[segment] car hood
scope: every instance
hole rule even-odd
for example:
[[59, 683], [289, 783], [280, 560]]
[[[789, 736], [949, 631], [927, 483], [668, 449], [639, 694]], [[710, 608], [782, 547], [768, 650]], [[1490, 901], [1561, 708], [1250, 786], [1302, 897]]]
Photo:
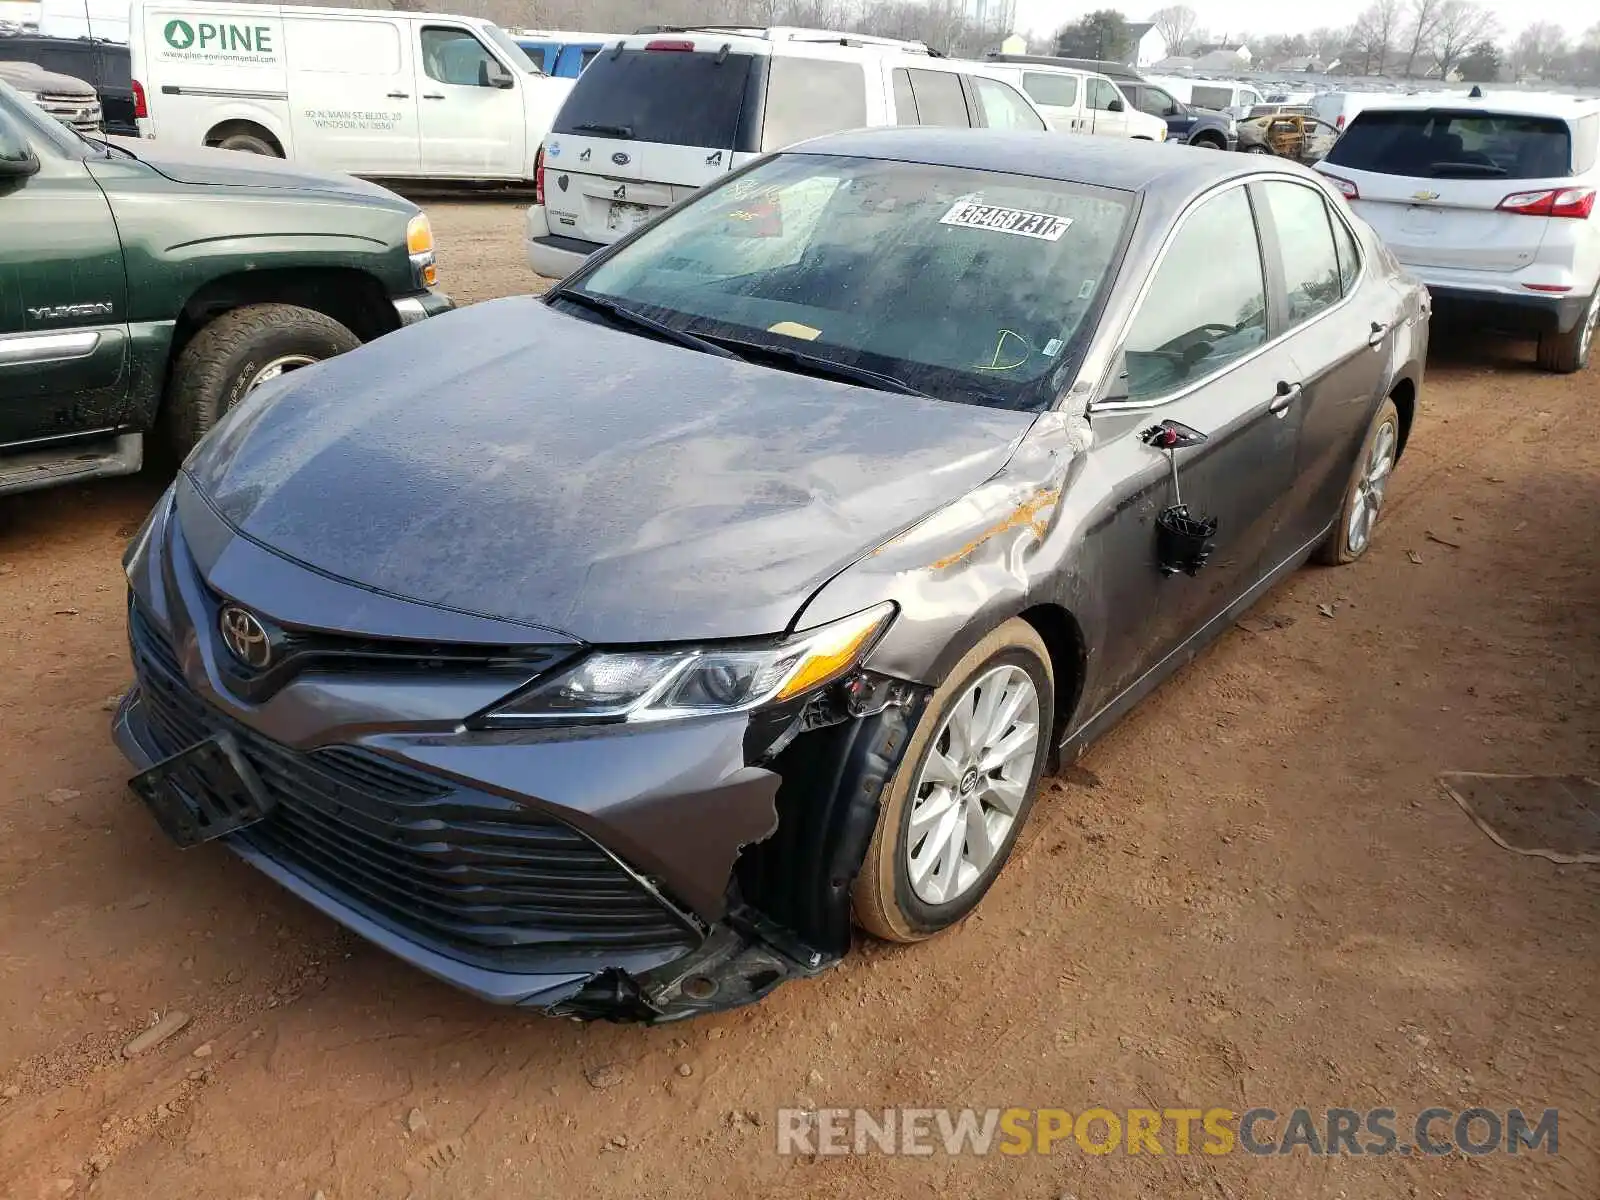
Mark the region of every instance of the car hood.
[[522, 297], [492, 302], [425, 321], [258, 392], [229, 414], [185, 466], [192, 480], [224, 520], [249, 538], [310, 568], [409, 600], [553, 628], [595, 644], [764, 635], [783, 631], [815, 589], [884, 540], [995, 474], [1033, 420], [1033, 415], [879, 392], [724, 359], [611, 329]]
[[158, 144], [146, 139], [114, 136], [104, 139], [172, 181], [184, 185], [270, 188], [385, 199], [400, 205], [407, 203], [378, 185], [349, 176], [311, 169], [274, 158], [233, 150]]

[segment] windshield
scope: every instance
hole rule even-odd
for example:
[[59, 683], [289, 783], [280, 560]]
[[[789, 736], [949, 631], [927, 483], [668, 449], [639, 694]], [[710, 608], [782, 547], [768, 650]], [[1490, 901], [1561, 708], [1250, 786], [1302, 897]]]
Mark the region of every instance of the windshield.
[[1556, 118], [1477, 111], [1453, 112], [1434, 110], [1366, 110], [1354, 119], [1324, 161], [1362, 171], [1419, 178], [1467, 178], [1530, 179], [1565, 177], [1571, 173], [1571, 140], [1567, 123]]
[[967, 168], [794, 153], [779, 156], [706, 193], [573, 281], [572, 287], [628, 307], [678, 331], [774, 347], [885, 375], [938, 398], [1039, 411], [1051, 405], [1082, 353], [1115, 270], [1133, 207], [1130, 192]]
[[532, 60], [519, 44], [502, 29], [491, 23], [485, 23], [480, 30], [499, 49], [506, 55], [513, 66], [531, 74], [544, 75], [542, 68]]
[[36, 151], [41, 139], [60, 153], [81, 159], [86, 143], [66, 127], [25, 98], [4, 81], [0, 79], [0, 111], [26, 140], [33, 143]]

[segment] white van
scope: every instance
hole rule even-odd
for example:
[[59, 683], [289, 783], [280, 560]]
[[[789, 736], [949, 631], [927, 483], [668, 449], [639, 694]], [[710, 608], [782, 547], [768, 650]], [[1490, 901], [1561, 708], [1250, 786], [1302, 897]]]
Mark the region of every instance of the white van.
[[501, 29], [484, 19], [419, 13], [175, 0], [135, 0], [132, 8], [131, 56], [141, 135], [166, 143], [214, 146], [258, 153], [373, 177], [484, 180], [531, 180], [538, 148], [572, 83], [547, 77]]
[[1252, 107], [1266, 102], [1261, 91], [1252, 85], [1238, 81], [1147, 75], [1147, 81], [1161, 86], [1174, 96], [1192, 107], [1222, 112], [1237, 119], [1244, 119]]
[[1095, 72], [1040, 64], [1036, 65], [990, 62], [981, 64], [998, 78], [1005, 79], [1026, 93], [1057, 131], [1158, 141], [1166, 140], [1168, 129], [1165, 120], [1141, 111], [1110, 77]]
[[540, 275], [563, 278], [595, 251], [617, 240], [715, 179], [760, 155], [828, 132], [895, 124], [1047, 130], [1051, 127], [1038, 108], [989, 64], [958, 62], [930, 55], [924, 45], [833, 31], [792, 28], [701, 27], [622, 37], [610, 43], [586, 66], [557, 117], [542, 153], [525, 235], [529, 265]]

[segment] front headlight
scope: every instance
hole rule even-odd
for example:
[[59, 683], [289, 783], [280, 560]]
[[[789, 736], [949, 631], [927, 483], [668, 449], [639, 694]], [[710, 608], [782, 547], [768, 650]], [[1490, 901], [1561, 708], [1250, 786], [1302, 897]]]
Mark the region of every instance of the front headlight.
[[424, 213], [418, 213], [409, 220], [406, 232], [406, 244], [416, 279], [423, 287], [431, 287], [436, 284], [438, 277], [435, 255], [434, 237], [429, 219]]
[[479, 723], [487, 725], [546, 723], [567, 720], [648, 721], [742, 711], [797, 698], [841, 677], [862, 660], [894, 617], [895, 606], [885, 603], [842, 620], [761, 645], [695, 646], [646, 651], [595, 651], [550, 679], [540, 681], [485, 713]]

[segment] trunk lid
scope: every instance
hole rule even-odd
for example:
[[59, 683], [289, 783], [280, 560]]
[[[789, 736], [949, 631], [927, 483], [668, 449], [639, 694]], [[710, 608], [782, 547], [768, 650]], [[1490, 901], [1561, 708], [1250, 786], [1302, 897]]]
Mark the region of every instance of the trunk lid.
[[761, 90], [765, 75], [765, 56], [727, 50], [728, 36], [668, 35], [598, 53], [576, 82], [546, 141], [546, 209], [551, 232], [607, 245], [732, 169], [759, 148]]

